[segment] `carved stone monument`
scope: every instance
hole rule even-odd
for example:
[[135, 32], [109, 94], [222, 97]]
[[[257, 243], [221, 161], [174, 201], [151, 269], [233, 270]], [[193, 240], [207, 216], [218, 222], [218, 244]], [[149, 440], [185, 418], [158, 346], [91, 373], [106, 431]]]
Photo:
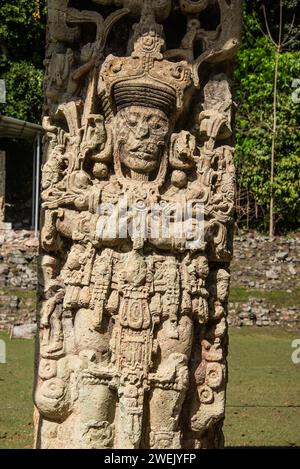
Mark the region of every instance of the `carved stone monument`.
[[6, 169], [5, 165], [6, 161], [6, 155], [4, 151], [0, 151], [0, 228], [1, 230], [1, 226], [4, 224], [5, 216], [5, 190], [6, 172], [5, 168]]
[[235, 199], [235, 177], [232, 142], [232, 99], [230, 81], [231, 63], [239, 44], [241, 21], [241, 1], [236, 0], [49, 0], [48, 43], [46, 54], [45, 109], [43, 124], [45, 132], [42, 184], [42, 215], [39, 306], [38, 321], [40, 331], [37, 356], [35, 400], [36, 448], [222, 448], [226, 384], [227, 326], [226, 318], [232, 248], [232, 229]]

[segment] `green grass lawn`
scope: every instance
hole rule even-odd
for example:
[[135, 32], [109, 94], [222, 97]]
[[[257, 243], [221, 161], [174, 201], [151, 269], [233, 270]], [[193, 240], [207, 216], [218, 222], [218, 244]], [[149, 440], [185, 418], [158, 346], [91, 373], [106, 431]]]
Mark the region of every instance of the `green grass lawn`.
[[17, 448], [32, 447], [32, 438], [33, 426], [32, 422], [33, 414], [32, 394], [33, 378], [33, 368], [34, 342], [30, 340], [15, 340], [10, 341], [7, 334], [0, 333], [0, 338], [6, 342], [6, 364], [0, 364], [0, 448]]
[[231, 286], [230, 292], [229, 301], [234, 303], [237, 302], [248, 302], [250, 298], [260, 300], [260, 299], [264, 300], [270, 304], [281, 307], [288, 307], [295, 306], [299, 305], [300, 301], [300, 289], [297, 288], [289, 292], [281, 290], [272, 290], [272, 291], [252, 289], [242, 288], [244, 287]]
[[291, 344], [294, 339], [300, 338], [300, 334], [288, 332], [272, 328], [250, 328], [230, 329], [229, 380], [225, 428], [226, 446], [300, 446], [300, 365], [293, 364], [291, 359], [292, 349]]
[[[299, 334], [272, 328], [263, 329], [253, 328], [230, 329], [229, 380], [225, 429], [226, 446], [300, 446], [300, 365], [293, 364], [291, 360], [292, 349], [291, 344], [292, 340], [300, 338]], [[0, 448], [30, 448], [32, 444], [32, 404], [31, 400], [33, 377], [33, 355], [34, 345], [32, 341], [9, 340], [6, 334], [0, 332], [0, 338], [7, 342], [7, 364], [0, 364]]]

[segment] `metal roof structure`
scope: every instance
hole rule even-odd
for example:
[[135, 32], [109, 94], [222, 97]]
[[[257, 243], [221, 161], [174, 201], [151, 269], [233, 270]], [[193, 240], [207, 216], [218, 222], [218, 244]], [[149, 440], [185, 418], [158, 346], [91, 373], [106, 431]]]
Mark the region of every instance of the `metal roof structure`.
[[39, 216], [39, 197], [40, 181], [41, 159], [41, 137], [43, 130], [42, 126], [40, 125], [9, 117], [4, 116], [0, 114], [0, 138], [8, 138], [23, 139], [31, 141], [34, 149], [33, 160], [32, 196], [33, 203], [32, 206], [32, 226], [35, 232], [36, 238], [38, 234]]
[[14, 138], [30, 140], [34, 140], [38, 134], [42, 133], [43, 129], [41, 125], [36, 124], [13, 118], [0, 115], [0, 138]]

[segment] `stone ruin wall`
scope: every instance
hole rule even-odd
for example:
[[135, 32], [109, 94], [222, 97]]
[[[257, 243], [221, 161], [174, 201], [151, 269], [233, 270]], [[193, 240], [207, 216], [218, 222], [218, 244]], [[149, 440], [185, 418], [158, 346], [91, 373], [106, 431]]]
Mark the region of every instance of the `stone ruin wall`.
[[34, 237], [34, 233], [29, 231], [0, 230], [0, 330], [5, 330], [10, 332], [12, 327], [16, 325], [24, 325], [33, 324], [36, 320], [36, 299], [37, 283], [38, 241]]

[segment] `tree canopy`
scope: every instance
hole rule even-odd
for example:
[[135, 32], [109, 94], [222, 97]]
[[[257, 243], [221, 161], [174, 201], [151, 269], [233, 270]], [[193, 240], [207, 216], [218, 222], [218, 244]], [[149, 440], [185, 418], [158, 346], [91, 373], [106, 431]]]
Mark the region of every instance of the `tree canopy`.
[[[259, 1], [252, 3], [251, 8], [245, 5], [244, 26], [244, 35], [235, 73], [236, 99], [238, 106], [236, 119], [237, 135], [236, 162], [238, 170], [238, 214], [240, 222], [245, 222], [249, 225], [267, 229], [271, 187], [270, 182], [274, 81], [276, 47], [269, 37], [265, 30], [264, 18], [260, 9], [254, 9], [254, 3], [263, 4]], [[273, 189], [275, 201], [275, 223], [279, 231], [299, 228], [300, 202], [299, 196], [300, 190], [299, 172], [300, 168], [300, 103], [293, 99], [293, 82], [300, 78], [300, 52], [293, 49], [294, 45], [298, 41], [297, 36], [293, 34], [292, 50], [288, 47], [280, 53], [278, 66], [277, 119], [275, 154], [275, 172]], [[278, 8], [266, 9], [272, 36], [276, 37], [278, 30], [276, 22]], [[285, 22], [283, 30], [288, 30], [288, 26]], [[289, 15], [289, 22], [293, 15]], [[292, 28], [296, 31], [296, 24]]]
[[1, 105], [0, 111], [10, 116], [34, 122], [40, 122], [42, 107], [42, 96], [43, 62], [45, 43], [45, 22], [46, 4], [45, 0], [2, 0], [0, 4], [0, 77], [5, 79], [7, 91], [7, 105]]
[[[271, 164], [272, 126], [276, 48], [270, 38], [268, 32], [276, 39], [279, 33], [279, 1], [267, 0], [244, 0], [244, 35], [241, 49], [237, 59], [235, 75], [235, 84], [237, 108], [236, 119], [236, 141], [237, 145], [235, 157], [238, 173], [238, 225], [267, 229], [271, 187], [270, 178]], [[283, 35], [289, 34], [290, 39], [284, 50], [280, 51], [278, 67], [277, 115], [274, 179], [273, 189], [275, 201], [275, 219], [277, 231], [283, 231], [299, 228], [300, 202], [300, 180], [299, 176], [300, 162], [300, 93], [293, 86], [300, 88], [296, 81], [300, 79], [300, 26], [298, 21], [300, 0], [283, 0]], [[43, 102], [42, 93], [44, 47], [45, 39], [46, 0], [2, 0], [0, 6], [0, 77], [6, 79], [7, 95], [7, 104], [0, 107], [1, 113], [33, 122], [40, 122]]]

